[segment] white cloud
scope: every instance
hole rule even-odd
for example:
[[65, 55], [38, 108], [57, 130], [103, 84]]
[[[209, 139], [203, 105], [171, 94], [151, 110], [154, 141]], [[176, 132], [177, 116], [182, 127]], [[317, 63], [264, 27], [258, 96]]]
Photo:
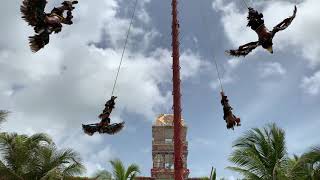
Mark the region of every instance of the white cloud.
[[318, 95], [320, 91], [320, 71], [319, 71], [315, 73], [314, 74], [314, 75], [310, 77], [304, 77], [302, 81], [301, 87], [303, 88], [305, 92], [311, 95]]
[[213, 1], [213, 8], [218, 11], [221, 11], [223, 14], [222, 18], [221, 16], [221, 21], [224, 27], [225, 33], [227, 37], [231, 42], [234, 46], [233, 48], [246, 43], [257, 40], [257, 36], [254, 32], [253, 34], [250, 29], [246, 27], [247, 21], [246, 17], [247, 15], [239, 11], [238, 6], [237, 7], [235, 3], [226, 3], [226, 1], [222, 0], [215, 0], [217, 1]]
[[[37, 132], [45, 132], [51, 135], [60, 147], [71, 147], [80, 153], [91, 173], [95, 167], [101, 167], [108, 159], [114, 155], [112, 147], [104, 142], [99, 135], [88, 137], [81, 132], [81, 124], [98, 121], [97, 116], [102, 110], [106, 99], [109, 98], [120, 58], [126, 31], [129, 24], [129, 19], [121, 18], [116, 15], [120, 8], [117, 1], [113, 0], [89, 1], [82, 1], [77, 4], [74, 13], [75, 20], [73, 26], [64, 26], [61, 33], [52, 35], [49, 44], [38, 53], [32, 54], [28, 46], [27, 38], [34, 33], [21, 18], [19, 10], [21, 0], [10, 0], [0, 7], [0, 18], [3, 25], [0, 32], [3, 36], [0, 41], [0, 87], [1, 109], [9, 109], [12, 113], [3, 128], [8, 131], [31, 134]], [[134, 21], [141, 21], [142, 27], [134, 25], [117, 84], [115, 94], [119, 96], [112, 118], [115, 122], [120, 121], [124, 111], [141, 115], [147, 119], [154, 119], [155, 114], [170, 106], [171, 90], [164, 91], [160, 90], [159, 84], [171, 82], [171, 53], [169, 49], [157, 49], [151, 52], [145, 53], [154, 38], [161, 34], [149, 25], [148, 15], [142, 3], [137, 12], [138, 18]], [[201, 57], [196, 53], [189, 50], [181, 53], [182, 79], [190, 78], [197, 75], [203, 65]], [[105, 33], [108, 45], [106, 49], [101, 49], [92, 45], [88, 46], [89, 42], [100, 42], [101, 32]], [[133, 40], [140, 37], [144, 40], [137, 40], [141, 49], [131, 45], [138, 43]], [[102, 146], [107, 147], [97, 151], [96, 146]], [[22, 86], [19, 90], [12, 87], [16, 85]]]
[[210, 66], [209, 62], [207, 62], [202, 58], [201, 58], [199, 54], [196, 54], [189, 49], [182, 53], [180, 57], [181, 65], [179, 66], [183, 67], [181, 69], [181, 77], [184, 81], [184, 79], [192, 77], [200, 73], [200, 70], [209, 66]]
[[[285, 49], [287, 53], [301, 53], [309, 61], [309, 65], [313, 67], [320, 64], [319, 56], [320, 54], [320, 37], [318, 33], [320, 30], [320, 25], [318, 9], [320, 5], [320, 1], [316, 0], [307, 0], [297, 5], [298, 9], [296, 18], [292, 23], [289, 28], [282, 32], [280, 32], [276, 35], [274, 40], [275, 48], [275, 53], [279, 50]], [[257, 40], [257, 35], [250, 28], [246, 27], [247, 22], [246, 17], [248, 12], [243, 8], [239, 8], [234, 1], [217, 0], [212, 3], [214, 9], [222, 12], [222, 22], [227, 37], [234, 46], [237, 47], [244, 43]], [[295, 2], [283, 1], [273, 1], [271, 2], [265, 2], [251, 3], [250, 5], [256, 8], [264, 14], [265, 22], [267, 27], [271, 28], [292, 14], [293, 8]]]
[[265, 63], [259, 67], [259, 70], [260, 74], [259, 74], [261, 78], [266, 78], [272, 76], [281, 76], [286, 74], [286, 70], [284, 68], [280, 63], [276, 62], [268, 62], [266, 63]]
[[229, 60], [228, 59], [227, 63], [231, 69], [235, 69], [236, 68], [240, 65], [241, 61], [241, 60], [234, 58]]

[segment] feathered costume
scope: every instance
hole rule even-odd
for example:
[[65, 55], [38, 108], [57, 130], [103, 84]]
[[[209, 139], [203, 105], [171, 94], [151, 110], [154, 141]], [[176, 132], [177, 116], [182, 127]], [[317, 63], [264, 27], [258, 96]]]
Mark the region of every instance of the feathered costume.
[[103, 111], [99, 116], [100, 120], [101, 119], [100, 123], [86, 125], [82, 125], [82, 127], [85, 133], [91, 136], [92, 135], [96, 132], [102, 133], [106, 133], [111, 135], [116, 133], [120, 131], [124, 126], [124, 122], [110, 124], [110, 119], [109, 117], [112, 111], [115, 107], [115, 99], [117, 98], [116, 96], [112, 96], [111, 99], [106, 102], [105, 107]]
[[[29, 37], [29, 41], [30, 47], [33, 52], [37, 52], [47, 44], [49, 43], [49, 36], [52, 32], [59, 33], [62, 28], [62, 24], [66, 24], [69, 25], [73, 24], [72, 19], [73, 18], [72, 14], [72, 10], [74, 9], [73, 5], [78, 3], [78, 1], [64, 1], [60, 7], [54, 9], [48, 14], [44, 12], [47, 2], [46, 0], [23, 0], [22, 4], [20, 8], [22, 15], [22, 17], [30, 26], [34, 27], [35, 35]], [[67, 15], [68, 16], [64, 17], [64, 11], [67, 11]]]
[[122, 123], [114, 123], [110, 125], [105, 126], [101, 126], [101, 124], [100, 123], [94, 124], [82, 125], [82, 127], [85, 133], [91, 136], [92, 135], [96, 132], [99, 132], [101, 134], [106, 134], [104, 133], [111, 135], [115, 134], [121, 130], [124, 126], [124, 122], [120, 122]]
[[230, 106], [229, 101], [227, 96], [225, 96], [224, 92], [221, 92], [221, 103], [223, 107], [224, 116], [223, 117], [227, 124], [227, 126], [226, 124], [227, 129], [234, 129], [234, 126], [240, 126], [241, 124], [240, 125], [241, 120], [234, 115], [232, 111], [233, 108]]
[[230, 50], [226, 51], [227, 54], [233, 56], [244, 56], [248, 55], [251, 51], [261, 45], [264, 49], [266, 49], [271, 53], [273, 53], [273, 44], [272, 40], [276, 33], [285, 29], [289, 26], [295, 17], [296, 15], [297, 9], [295, 5], [293, 15], [287, 18], [280, 23], [274, 27], [272, 31], [269, 31], [266, 27], [264, 23], [263, 14], [257, 11], [250, 7], [249, 8], [248, 22], [247, 26], [248, 26], [257, 33], [258, 37], [258, 41], [248, 43], [239, 47], [237, 50]]

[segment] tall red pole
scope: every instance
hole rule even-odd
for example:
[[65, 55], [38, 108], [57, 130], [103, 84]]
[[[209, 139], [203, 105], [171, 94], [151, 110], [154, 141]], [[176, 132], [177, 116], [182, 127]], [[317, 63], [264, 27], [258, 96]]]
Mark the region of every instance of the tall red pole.
[[175, 180], [183, 180], [183, 169], [182, 150], [181, 131], [182, 127], [181, 120], [181, 106], [180, 79], [180, 74], [179, 51], [179, 29], [178, 12], [177, 8], [178, 2], [178, 0], [172, 0], [172, 47], [173, 67], [172, 65], [173, 73], [173, 99], [174, 121], [174, 174]]

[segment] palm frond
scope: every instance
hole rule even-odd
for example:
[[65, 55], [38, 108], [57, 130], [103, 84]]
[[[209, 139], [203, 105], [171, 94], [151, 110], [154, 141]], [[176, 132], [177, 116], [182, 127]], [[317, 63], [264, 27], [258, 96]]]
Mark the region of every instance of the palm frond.
[[237, 172], [241, 174], [246, 178], [252, 180], [261, 180], [261, 178], [255, 174], [251, 172], [248, 170], [237, 167], [227, 167], [227, 169]]
[[70, 149], [63, 150], [59, 151], [56, 147], [51, 139], [48, 135], [44, 134], [35, 134], [29, 137], [25, 135], [19, 135], [15, 133], [0, 133], [0, 150], [2, 154], [2, 158], [3, 160], [2, 165], [0, 162], [0, 174], [9, 173], [13, 176], [12, 173], [19, 177], [21, 177], [24, 179], [40, 179], [47, 180], [60, 179], [67, 176], [71, 176], [79, 174], [84, 171], [84, 167], [81, 163], [81, 159], [77, 153]]
[[293, 179], [320, 179], [320, 146], [316, 147], [314, 147], [310, 150], [302, 155], [298, 160], [294, 167], [293, 167], [291, 172]]
[[216, 180], [216, 169], [212, 167], [212, 170], [210, 174], [210, 178], [208, 179], [212, 180]]
[[125, 177], [125, 172], [126, 174], [125, 168], [122, 162], [118, 159], [113, 159], [115, 160], [111, 160], [110, 162], [113, 168], [113, 175], [116, 180], [127, 180], [123, 177]]
[[1, 160], [0, 162], [0, 173], [2, 178], [9, 179], [13, 179], [22, 180], [24, 179], [15, 173], [15, 172], [8, 168], [6, 166]]
[[0, 124], [3, 123], [6, 119], [9, 113], [9, 111], [4, 110], [0, 110]]
[[135, 164], [131, 164], [127, 169], [127, 170], [125, 174], [125, 178], [128, 179], [128, 178], [131, 179], [135, 176], [136, 176], [137, 173], [141, 173], [140, 172], [139, 166]]
[[77, 161], [73, 162], [67, 165], [68, 166], [64, 168], [63, 173], [64, 176], [72, 176], [79, 175], [85, 172], [86, 170], [86, 169], [83, 164], [80, 163], [82, 162], [75, 162]]
[[94, 176], [93, 176], [95, 180], [111, 180], [112, 176], [112, 175], [109, 171], [105, 170], [100, 170], [102, 171], [97, 171]]
[[62, 150], [60, 151], [53, 145], [47, 147], [43, 147], [40, 153], [39, 160], [39, 165], [42, 172], [42, 174], [44, 174], [54, 169], [63, 177], [78, 175], [84, 172], [85, 171], [85, 167], [81, 164], [81, 160], [78, 154], [71, 149]]
[[237, 171], [243, 174], [247, 177], [257, 178], [258, 177], [262, 179], [270, 179], [277, 174], [282, 175], [282, 173], [277, 173], [284, 168], [287, 161], [287, 153], [285, 143], [285, 134], [283, 130], [279, 128], [274, 124], [270, 124], [265, 127], [261, 129], [257, 128], [254, 128], [246, 132], [233, 143], [233, 151], [229, 158], [229, 160], [237, 166], [229, 169]]
[[53, 142], [52, 140], [47, 134], [43, 133], [39, 133], [35, 134], [29, 137], [27, 143], [29, 143], [33, 145], [43, 145], [43, 143], [48, 144], [54, 143]]
[[54, 179], [59, 180], [57, 179], [62, 179], [63, 177], [59, 169], [57, 168], [59, 167], [56, 167], [46, 172], [40, 179], [41, 180], [52, 180]]

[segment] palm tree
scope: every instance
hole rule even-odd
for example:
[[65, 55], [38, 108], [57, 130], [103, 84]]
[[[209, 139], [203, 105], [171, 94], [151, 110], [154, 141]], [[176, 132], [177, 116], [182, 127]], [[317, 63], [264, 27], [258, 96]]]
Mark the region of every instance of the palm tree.
[[84, 168], [80, 161], [79, 156], [73, 151], [69, 149], [61, 151], [57, 150], [50, 137], [45, 134], [35, 134], [31, 136], [23, 135], [19, 135], [15, 133], [0, 133], [0, 151], [2, 154], [2, 161], [0, 161], [0, 174], [5, 178], [9, 180], [35, 180], [60, 179], [69, 176], [79, 174], [84, 171]]
[[131, 180], [135, 179], [136, 175], [141, 172], [137, 164], [132, 164], [126, 169], [123, 164], [119, 159], [114, 159], [116, 160], [111, 160], [110, 162], [113, 168], [113, 175], [115, 179], [116, 180]]
[[31, 155], [39, 149], [40, 145], [46, 143], [51, 143], [51, 139], [47, 136], [43, 134], [36, 134], [30, 137], [23, 135], [19, 135], [15, 133], [10, 134], [8, 133], [1, 133], [0, 138], [0, 150], [3, 156], [2, 161], [0, 161], [0, 174], [10, 179], [23, 179], [23, 176], [27, 176], [29, 172], [28, 167], [34, 163], [34, 159]]
[[266, 180], [287, 179], [284, 173], [288, 163], [288, 158], [285, 143], [285, 134], [284, 130], [278, 127], [274, 124], [270, 124], [262, 129], [254, 128], [248, 131], [241, 137], [236, 140], [233, 146], [234, 150], [229, 159], [233, 163], [237, 166], [233, 167], [229, 167], [227, 168], [240, 173], [247, 179], [258, 180]]
[[291, 179], [298, 180], [316, 180], [320, 179], [320, 146], [312, 148], [310, 151], [309, 151], [305, 153], [299, 158], [291, 169], [290, 174]]

